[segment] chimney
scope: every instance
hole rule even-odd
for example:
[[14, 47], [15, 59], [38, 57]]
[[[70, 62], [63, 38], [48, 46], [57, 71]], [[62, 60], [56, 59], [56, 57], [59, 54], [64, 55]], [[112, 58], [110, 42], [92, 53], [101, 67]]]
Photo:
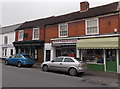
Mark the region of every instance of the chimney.
[[82, 2], [80, 4], [80, 11], [83, 11], [81, 12], [88, 10], [89, 8], [89, 3], [86, 1]]

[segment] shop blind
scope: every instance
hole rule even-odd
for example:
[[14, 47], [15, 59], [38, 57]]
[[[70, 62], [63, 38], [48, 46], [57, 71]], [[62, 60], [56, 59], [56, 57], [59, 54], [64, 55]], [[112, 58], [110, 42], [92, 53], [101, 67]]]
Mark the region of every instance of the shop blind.
[[119, 37], [107, 37], [105, 38], [98, 38], [86, 39], [82, 39], [77, 41], [77, 48], [82, 49], [119, 49], [120, 47], [119, 42], [120, 44], [119, 40]]

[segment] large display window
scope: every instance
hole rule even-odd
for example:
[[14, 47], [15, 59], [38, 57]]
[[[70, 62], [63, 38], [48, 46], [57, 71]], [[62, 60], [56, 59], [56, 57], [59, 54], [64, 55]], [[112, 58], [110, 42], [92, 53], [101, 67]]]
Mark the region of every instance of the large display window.
[[103, 65], [104, 61], [104, 51], [101, 49], [84, 49], [86, 50], [82, 50], [82, 60], [83, 60], [90, 63], [102, 63]]

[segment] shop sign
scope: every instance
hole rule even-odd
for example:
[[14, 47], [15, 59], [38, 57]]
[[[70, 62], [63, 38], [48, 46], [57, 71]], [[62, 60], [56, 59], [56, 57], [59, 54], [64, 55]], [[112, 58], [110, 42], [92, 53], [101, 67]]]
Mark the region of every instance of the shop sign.
[[6, 44], [8, 45], [2, 45], [2, 47], [15, 47], [11, 44]]
[[55, 44], [58, 43], [56, 44], [61, 43], [76, 43], [78, 41], [76, 40], [61, 40], [57, 41], [52, 41], [53, 44]]
[[40, 46], [42, 44], [36, 43], [34, 44], [15, 44], [15, 46]]

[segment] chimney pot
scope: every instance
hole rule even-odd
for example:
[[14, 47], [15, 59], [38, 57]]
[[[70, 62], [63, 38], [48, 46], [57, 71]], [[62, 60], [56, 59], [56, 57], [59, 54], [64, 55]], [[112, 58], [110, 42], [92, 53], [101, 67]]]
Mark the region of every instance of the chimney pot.
[[82, 2], [80, 2], [80, 11], [85, 11], [89, 9], [89, 3], [86, 1]]

